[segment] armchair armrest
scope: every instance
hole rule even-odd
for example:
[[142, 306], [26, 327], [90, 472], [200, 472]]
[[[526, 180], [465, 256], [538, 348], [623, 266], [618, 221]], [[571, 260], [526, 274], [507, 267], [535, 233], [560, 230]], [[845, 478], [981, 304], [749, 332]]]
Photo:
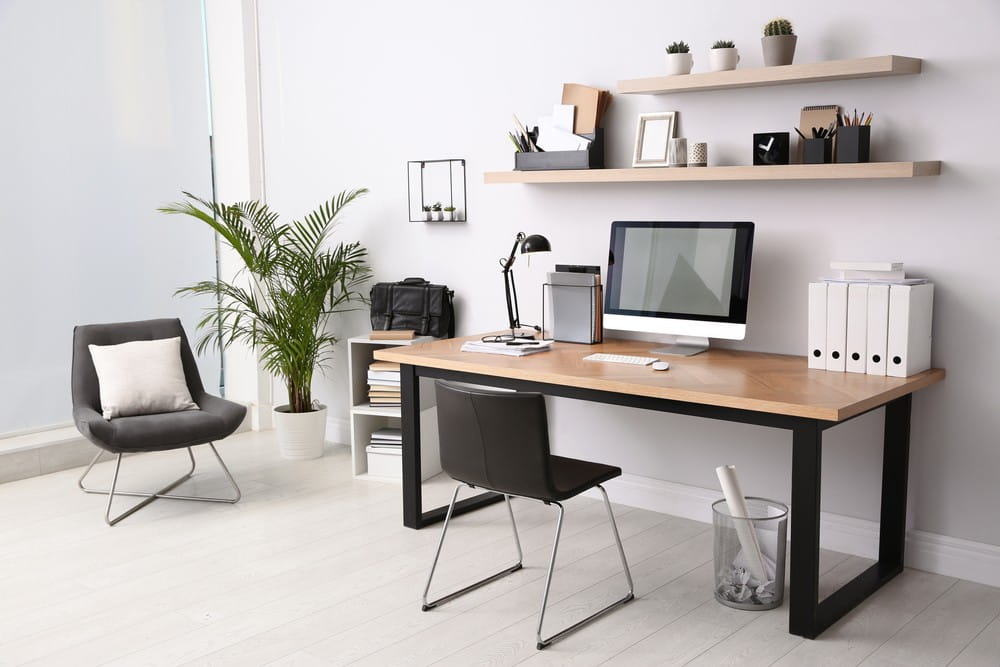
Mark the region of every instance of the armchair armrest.
[[101, 414], [91, 407], [78, 407], [73, 410], [74, 422], [80, 433], [93, 443], [103, 448], [108, 448], [113, 445], [114, 429], [109, 421], [105, 420]]

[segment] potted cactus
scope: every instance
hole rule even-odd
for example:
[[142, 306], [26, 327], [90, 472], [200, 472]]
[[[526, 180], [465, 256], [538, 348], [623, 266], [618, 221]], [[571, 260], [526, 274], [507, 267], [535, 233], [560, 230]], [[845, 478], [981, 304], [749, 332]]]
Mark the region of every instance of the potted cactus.
[[447, 206], [443, 208], [444, 220], [447, 221], [452, 221], [455, 219], [455, 215], [456, 207], [452, 206]]
[[442, 221], [442, 205], [440, 202], [436, 202], [431, 206], [431, 210], [433, 215], [433, 219], [437, 221]]
[[789, 20], [782, 18], [775, 18], [764, 25], [762, 41], [763, 59], [766, 66], [777, 66], [788, 65], [792, 63], [797, 40], [797, 36], [793, 33], [793, 26]]
[[727, 40], [718, 40], [712, 46], [709, 52], [709, 67], [711, 71], [719, 71], [734, 70], [740, 59], [738, 52], [733, 41]]
[[667, 71], [667, 75], [689, 74], [693, 65], [693, 58], [691, 54], [689, 45], [682, 41], [672, 43], [666, 47]]
[[424, 221], [431, 221], [432, 217], [431, 206], [429, 205], [423, 205], [422, 210], [424, 217]]

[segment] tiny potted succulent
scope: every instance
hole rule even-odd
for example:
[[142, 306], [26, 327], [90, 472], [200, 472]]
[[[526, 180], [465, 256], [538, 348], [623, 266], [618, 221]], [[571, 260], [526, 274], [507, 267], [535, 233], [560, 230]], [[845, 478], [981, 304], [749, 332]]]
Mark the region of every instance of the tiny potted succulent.
[[682, 41], [672, 43], [666, 47], [667, 75], [689, 74], [693, 65], [693, 58], [691, 54], [689, 45]]
[[733, 41], [727, 40], [718, 40], [712, 46], [709, 52], [709, 67], [711, 71], [719, 71], [734, 70], [740, 59], [738, 52]]
[[452, 206], [447, 206], [443, 208], [444, 218], [445, 221], [451, 221], [455, 220], [455, 215], [456, 207]]
[[431, 206], [431, 210], [433, 214], [433, 219], [437, 221], [442, 221], [442, 205], [440, 202], [436, 202]]
[[775, 18], [764, 25], [762, 41], [763, 59], [766, 66], [777, 66], [790, 65], [793, 60], [797, 39], [790, 21], [784, 18]]
[[422, 210], [424, 217], [424, 221], [431, 221], [432, 217], [431, 206], [429, 205], [423, 205]]

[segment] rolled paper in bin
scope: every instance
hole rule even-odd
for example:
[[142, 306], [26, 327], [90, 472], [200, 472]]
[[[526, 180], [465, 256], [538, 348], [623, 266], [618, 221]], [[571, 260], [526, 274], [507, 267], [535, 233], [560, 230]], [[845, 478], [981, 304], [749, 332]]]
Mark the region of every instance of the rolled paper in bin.
[[[737, 521], [735, 526], [747, 569], [759, 585], [770, 581], [764, 559], [757, 538], [756, 533], [750, 522]], [[729, 465], [716, 467], [716, 472], [720, 482], [725, 499], [732, 516], [740, 518], [749, 518], [749, 514], [734, 466]]]

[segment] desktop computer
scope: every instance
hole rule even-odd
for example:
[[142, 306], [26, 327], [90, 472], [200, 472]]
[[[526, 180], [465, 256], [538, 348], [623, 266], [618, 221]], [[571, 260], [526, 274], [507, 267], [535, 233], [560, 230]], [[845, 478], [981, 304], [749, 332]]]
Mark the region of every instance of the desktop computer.
[[754, 226], [753, 222], [685, 222], [613, 221], [611, 231], [608, 266], [605, 284], [604, 327], [609, 329], [676, 336], [676, 344], [650, 351], [657, 354], [693, 355], [708, 349], [710, 338], [740, 340], [745, 337], [749, 296], [751, 258]]

